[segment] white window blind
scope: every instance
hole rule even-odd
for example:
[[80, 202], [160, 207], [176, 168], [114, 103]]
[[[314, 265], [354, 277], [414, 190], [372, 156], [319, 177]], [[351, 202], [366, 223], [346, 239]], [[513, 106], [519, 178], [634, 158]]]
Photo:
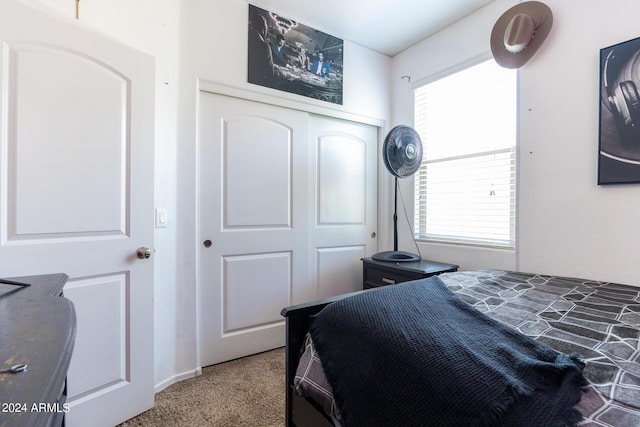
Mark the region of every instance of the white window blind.
[[415, 174], [415, 238], [422, 240], [511, 248], [515, 247], [516, 199], [516, 156], [517, 84], [515, 71], [501, 68], [492, 59], [418, 88], [415, 92], [415, 127], [422, 139], [424, 156], [420, 170]]

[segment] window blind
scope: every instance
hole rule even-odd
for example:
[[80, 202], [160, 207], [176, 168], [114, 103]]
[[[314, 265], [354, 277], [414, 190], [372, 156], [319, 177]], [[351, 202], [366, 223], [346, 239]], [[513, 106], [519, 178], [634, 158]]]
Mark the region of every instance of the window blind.
[[[516, 207], [516, 154], [515, 139], [516, 109], [516, 88], [515, 71], [503, 79], [504, 71], [491, 60], [418, 89], [415, 93], [415, 127], [422, 139], [424, 156], [421, 166], [415, 177], [415, 233], [417, 239], [423, 240], [506, 248], [515, 247]], [[466, 99], [465, 105], [450, 103], [457, 99]]]

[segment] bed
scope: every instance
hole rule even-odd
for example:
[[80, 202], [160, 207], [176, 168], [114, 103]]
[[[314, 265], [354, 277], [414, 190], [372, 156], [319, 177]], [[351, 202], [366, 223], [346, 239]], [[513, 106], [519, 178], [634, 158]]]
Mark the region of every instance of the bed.
[[[581, 426], [640, 426], [640, 288], [626, 285], [571, 278], [495, 270], [444, 273], [437, 277], [445, 287], [473, 307], [493, 320], [563, 354], [579, 354], [583, 365], [582, 373], [587, 382], [582, 386], [583, 393], [576, 407], [582, 417]], [[286, 426], [306, 427], [341, 425], [340, 411], [322, 368], [322, 361], [314, 351], [309, 332], [313, 321], [324, 308], [336, 302], [357, 299], [364, 293], [382, 291], [373, 289], [284, 308], [281, 313], [286, 321]], [[429, 278], [384, 288], [430, 286]], [[348, 375], [343, 375], [341, 382], [350, 382]]]

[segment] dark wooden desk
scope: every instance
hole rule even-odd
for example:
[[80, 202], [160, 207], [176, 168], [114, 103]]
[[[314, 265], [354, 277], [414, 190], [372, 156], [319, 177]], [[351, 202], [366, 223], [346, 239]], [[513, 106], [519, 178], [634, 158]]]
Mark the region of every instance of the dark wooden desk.
[[378, 261], [371, 258], [363, 258], [363, 289], [367, 289], [420, 279], [447, 272], [454, 272], [458, 270], [458, 265], [449, 264], [427, 260], [423, 260], [412, 262], [392, 262]]
[[18, 364], [28, 364], [27, 371], [18, 373], [0, 373], [0, 426], [61, 426], [64, 421], [64, 414], [69, 410], [66, 401], [66, 376], [72, 353], [76, 330], [75, 311], [72, 302], [62, 297], [63, 288], [68, 278], [65, 274], [17, 277], [8, 279], [19, 282], [30, 283], [30, 287], [19, 287], [0, 284], [0, 370]]

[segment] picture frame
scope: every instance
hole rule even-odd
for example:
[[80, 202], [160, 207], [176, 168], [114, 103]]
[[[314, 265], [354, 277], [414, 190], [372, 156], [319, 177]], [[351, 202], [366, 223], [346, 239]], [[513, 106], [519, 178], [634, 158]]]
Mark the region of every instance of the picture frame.
[[344, 41], [338, 38], [271, 11], [249, 4], [248, 36], [248, 60], [247, 79], [249, 83], [341, 105], [343, 104], [343, 69]]
[[640, 183], [640, 37], [600, 49], [600, 99], [598, 165], [598, 185], [634, 183]]

